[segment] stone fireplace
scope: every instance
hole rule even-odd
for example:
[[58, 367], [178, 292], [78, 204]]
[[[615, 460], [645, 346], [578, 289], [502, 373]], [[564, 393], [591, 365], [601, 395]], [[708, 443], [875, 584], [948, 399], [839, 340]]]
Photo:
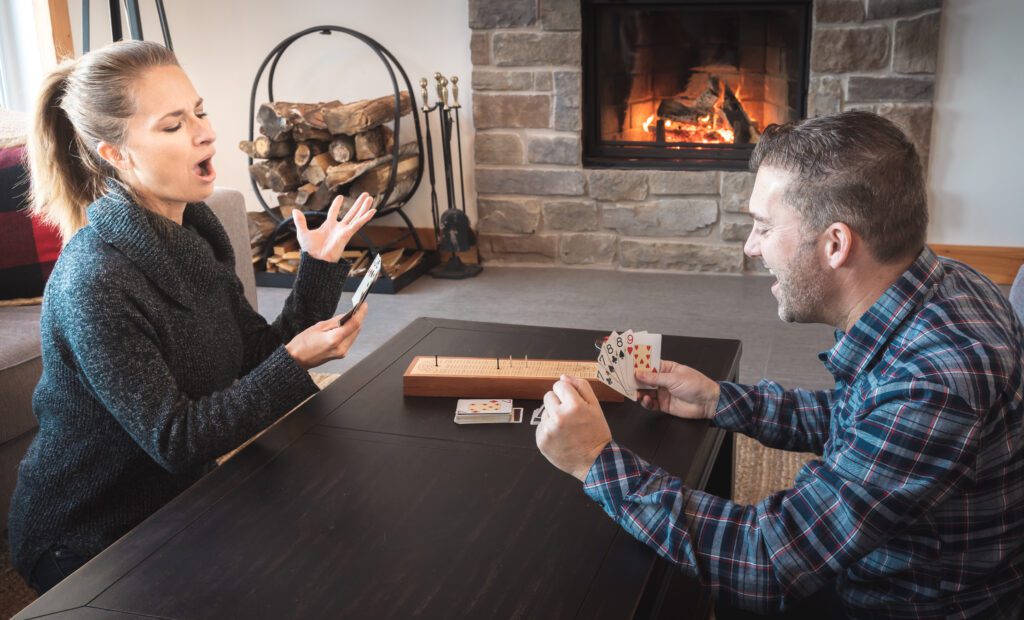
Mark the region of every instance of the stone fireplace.
[[[754, 77], [737, 82], [735, 52], [708, 62], [697, 60], [682, 78], [660, 90], [631, 83], [608, 88], [609, 92], [624, 93], [625, 111], [584, 97], [584, 46], [592, 33], [583, 33], [583, 13], [610, 3], [602, 0], [536, 0], [470, 0], [472, 79], [480, 250], [486, 260], [493, 263], [550, 264], [628, 269], [736, 273], [760, 269], [743, 258], [742, 245], [752, 226], [746, 211], [753, 175], [740, 169], [735, 159], [699, 164], [672, 156], [609, 162], [599, 147], [639, 141], [676, 147], [702, 133], [672, 131], [671, 114], [657, 115], [663, 100], [675, 100], [692, 109], [713, 76], [719, 80], [716, 92], [724, 101], [726, 84], [741, 100], [757, 131], [770, 122], [856, 109], [872, 110], [892, 120], [906, 131], [927, 163], [941, 0], [816, 0], [804, 3], [811, 12], [807, 79], [786, 59], [766, 63], [778, 88], [768, 93]], [[632, 39], [632, 63], [646, 53], [638, 42], [658, 40], [649, 34]], [[679, 1], [643, 4], [673, 12], [695, 3]], [[761, 53], [769, 56], [786, 41], [766, 35]], [[734, 128], [723, 113], [707, 132]], [[588, 81], [586, 95], [600, 94], [597, 84]], [[738, 11], [764, 3], [748, 2], [734, 6]], [[585, 137], [585, 118], [597, 132]], [[716, 10], [734, 3], [715, 2]], [[777, 23], [763, 32], [786, 27]]]

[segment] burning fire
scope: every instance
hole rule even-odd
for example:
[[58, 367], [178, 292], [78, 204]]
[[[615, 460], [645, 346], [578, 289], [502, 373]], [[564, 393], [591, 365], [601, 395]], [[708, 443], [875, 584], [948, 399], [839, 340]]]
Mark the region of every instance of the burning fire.
[[[666, 141], [671, 142], [727, 143], [734, 143], [734, 132], [730, 129], [718, 126], [718, 114], [699, 117], [697, 123], [686, 123], [664, 119], [665, 137]], [[656, 116], [652, 114], [641, 124], [645, 132], [652, 133], [656, 131]]]

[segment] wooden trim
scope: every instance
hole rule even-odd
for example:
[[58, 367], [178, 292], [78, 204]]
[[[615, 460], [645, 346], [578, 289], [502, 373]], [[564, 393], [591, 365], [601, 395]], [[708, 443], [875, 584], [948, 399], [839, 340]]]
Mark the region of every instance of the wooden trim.
[[1024, 247], [986, 246], [974, 246], [939, 244], [928, 244], [936, 254], [962, 261], [985, 275], [995, 283], [1006, 285], [1012, 284], [1020, 267], [1024, 264]]
[[33, 0], [33, 4], [39, 50], [44, 72], [48, 71], [65, 59], [73, 58], [75, 54], [67, 0]]

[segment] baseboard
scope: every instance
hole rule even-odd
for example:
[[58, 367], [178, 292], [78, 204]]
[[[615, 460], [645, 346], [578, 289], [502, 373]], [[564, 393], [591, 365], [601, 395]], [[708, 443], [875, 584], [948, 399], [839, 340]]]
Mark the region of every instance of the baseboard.
[[[363, 230], [372, 242], [377, 245], [389, 244], [393, 247], [415, 248], [415, 241], [409, 236], [405, 236], [408, 232], [407, 227], [395, 226], [367, 225]], [[438, 250], [433, 228], [417, 227], [415, 229], [423, 249], [429, 251]], [[478, 246], [474, 246], [470, 251], [457, 253], [463, 262], [470, 264], [476, 264], [480, 262]], [[448, 261], [450, 252], [441, 252], [440, 259], [442, 263]], [[360, 240], [357, 235], [353, 240], [352, 244], [358, 247]]]
[[964, 262], [985, 275], [995, 283], [1006, 285], [1011, 284], [1024, 261], [1024, 247], [982, 246], [975, 246], [940, 244], [929, 244], [936, 254], [952, 258]]

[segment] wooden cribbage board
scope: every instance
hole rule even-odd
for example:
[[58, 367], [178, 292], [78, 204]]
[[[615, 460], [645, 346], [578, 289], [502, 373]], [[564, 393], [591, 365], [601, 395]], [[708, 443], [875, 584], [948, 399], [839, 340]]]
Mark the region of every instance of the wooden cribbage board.
[[403, 374], [403, 393], [407, 396], [423, 396], [469, 398], [517, 398], [541, 400], [562, 374], [587, 379], [599, 400], [605, 402], [622, 402], [624, 397], [597, 378], [597, 361], [580, 361], [533, 359], [501, 359], [499, 368], [496, 358], [416, 356]]

